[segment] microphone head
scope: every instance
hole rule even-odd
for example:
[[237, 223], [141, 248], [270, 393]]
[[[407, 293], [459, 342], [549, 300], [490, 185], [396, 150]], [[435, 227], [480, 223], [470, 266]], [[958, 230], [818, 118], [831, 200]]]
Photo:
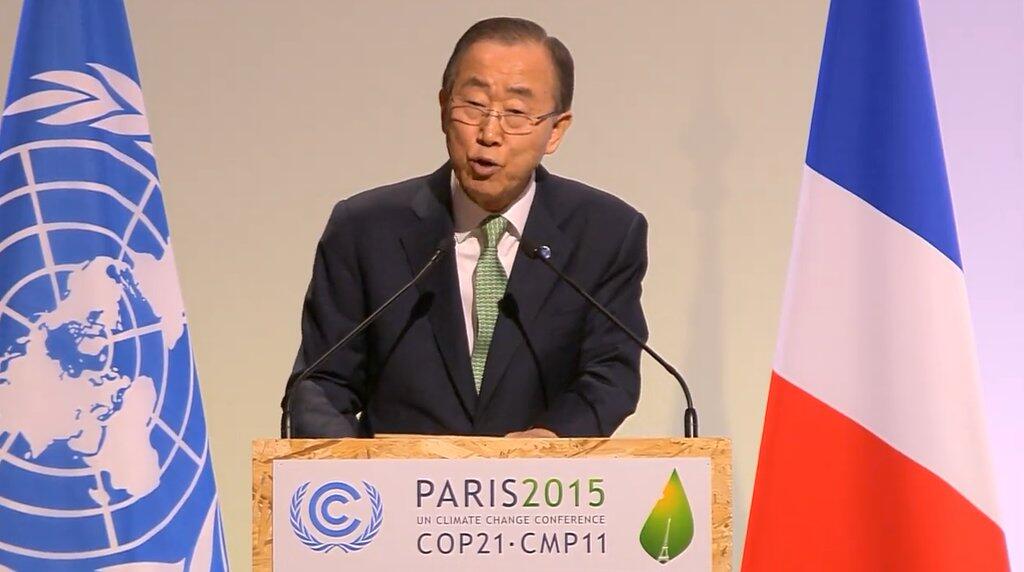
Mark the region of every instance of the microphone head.
[[452, 251], [454, 244], [454, 238], [455, 237], [448, 235], [441, 238], [437, 244], [435, 249], [439, 254], [444, 255], [448, 254]]
[[527, 239], [523, 238], [520, 241], [521, 246], [528, 257], [533, 259], [540, 258], [544, 260], [549, 260], [552, 254], [550, 247], [546, 245], [537, 245]]

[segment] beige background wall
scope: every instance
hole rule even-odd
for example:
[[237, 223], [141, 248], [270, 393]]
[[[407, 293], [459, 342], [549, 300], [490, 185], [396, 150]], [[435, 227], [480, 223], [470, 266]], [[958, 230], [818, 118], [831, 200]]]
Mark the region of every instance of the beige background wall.
[[[128, 6], [202, 384], [232, 563], [238, 570], [249, 568], [250, 439], [276, 435], [280, 394], [297, 347], [299, 312], [316, 242], [333, 202], [359, 190], [426, 173], [446, 159], [435, 100], [441, 71], [458, 35], [477, 19], [500, 14], [533, 18], [570, 46], [577, 63], [576, 120], [562, 149], [545, 163], [553, 171], [614, 192], [644, 212], [650, 220], [650, 269], [643, 294], [654, 346], [689, 378], [702, 416], [702, 433], [735, 439], [736, 542], [743, 539], [827, 5], [827, 0], [614, 2], [609, 0], [489, 2], [280, 2], [244, 0], [159, 2], [130, 0]], [[643, 401], [618, 435], [668, 435], [681, 433], [681, 393], [653, 361], [645, 361]], [[20, 2], [0, 3], [0, 88], [5, 91]]]

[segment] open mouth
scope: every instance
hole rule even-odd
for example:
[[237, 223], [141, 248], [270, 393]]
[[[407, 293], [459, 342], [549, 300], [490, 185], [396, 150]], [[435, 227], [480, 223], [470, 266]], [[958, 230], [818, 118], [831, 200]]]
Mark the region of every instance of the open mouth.
[[497, 172], [501, 167], [501, 165], [487, 158], [478, 157], [469, 160], [469, 165], [474, 174], [478, 176], [490, 176]]

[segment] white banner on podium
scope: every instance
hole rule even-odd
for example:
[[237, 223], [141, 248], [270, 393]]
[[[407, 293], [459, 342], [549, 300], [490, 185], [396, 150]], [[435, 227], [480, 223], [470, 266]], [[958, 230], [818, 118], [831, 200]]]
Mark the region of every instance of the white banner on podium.
[[536, 459], [310, 460], [277, 460], [273, 462], [273, 561], [275, 570], [438, 570], [485, 569], [489, 571], [576, 571], [711, 570], [711, 464], [708, 458]]

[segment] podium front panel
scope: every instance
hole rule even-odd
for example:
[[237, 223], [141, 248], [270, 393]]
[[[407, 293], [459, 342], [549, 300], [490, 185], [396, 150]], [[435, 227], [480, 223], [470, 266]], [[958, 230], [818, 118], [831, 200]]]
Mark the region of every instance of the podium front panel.
[[723, 439], [567, 439], [523, 440], [466, 438], [404, 437], [391, 439], [318, 441], [263, 441], [254, 443], [254, 568], [281, 570], [326, 570], [352, 566], [361, 569], [485, 569], [495, 572], [518, 570], [723, 570], [729, 567], [731, 532], [729, 493], [729, 443]]

